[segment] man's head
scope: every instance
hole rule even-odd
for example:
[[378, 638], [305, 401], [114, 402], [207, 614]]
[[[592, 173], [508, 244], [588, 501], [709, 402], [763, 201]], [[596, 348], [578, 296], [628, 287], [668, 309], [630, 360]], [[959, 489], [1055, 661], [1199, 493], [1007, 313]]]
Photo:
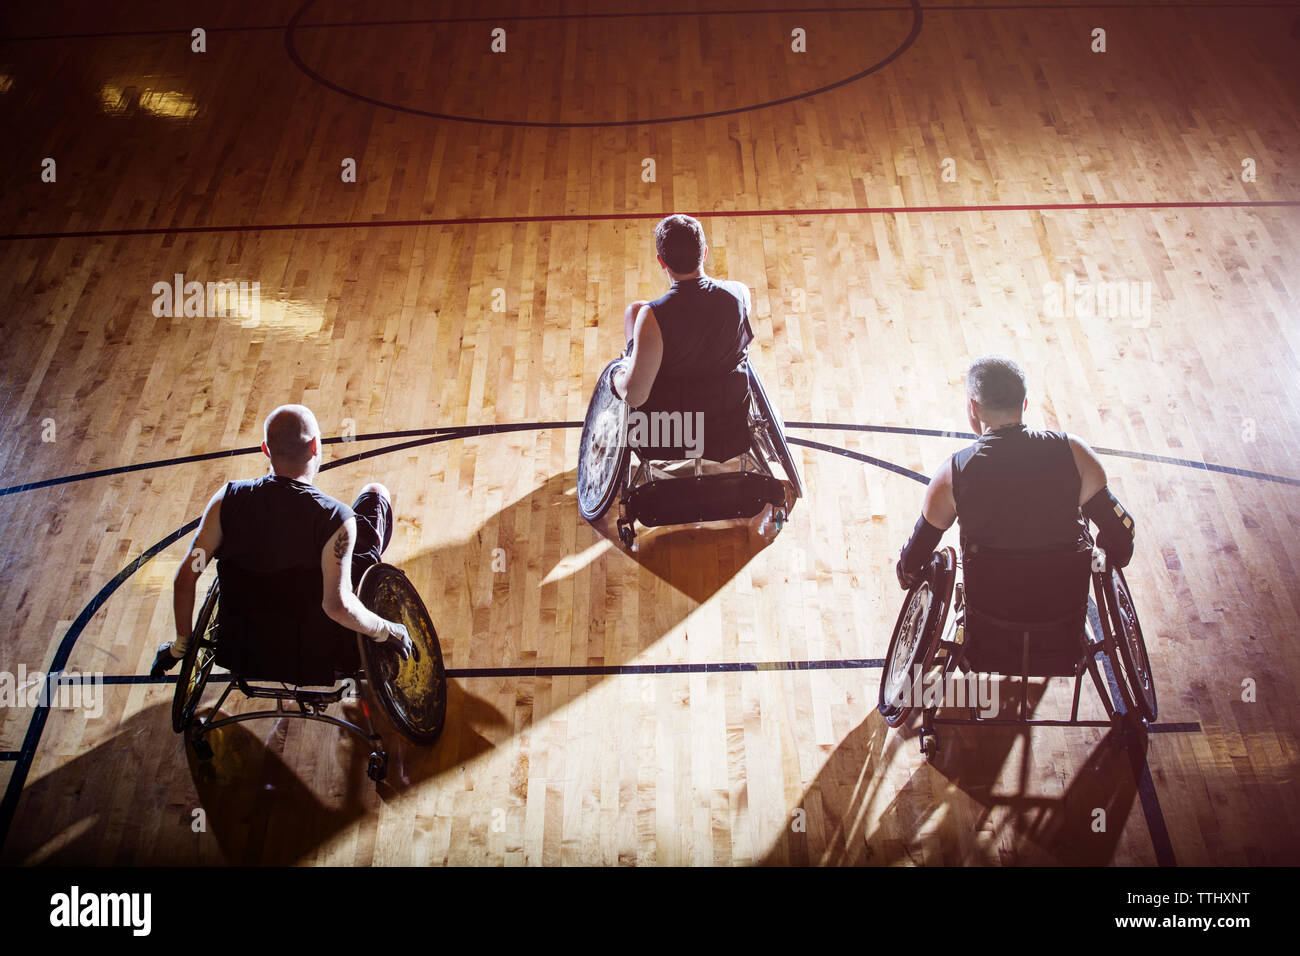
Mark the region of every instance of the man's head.
[[315, 417], [309, 409], [301, 405], [284, 405], [274, 410], [265, 421], [262, 451], [270, 457], [273, 473], [287, 477], [312, 479], [319, 467], [321, 453], [320, 430]]
[[701, 224], [694, 218], [681, 214], [674, 214], [659, 222], [655, 230], [655, 246], [660, 264], [677, 276], [688, 277], [699, 271], [707, 255], [707, 246]]
[[968, 416], [973, 429], [980, 434], [982, 426], [995, 427], [1020, 422], [1027, 405], [1027, 393], [1025, 375], [1020, 366], [1011, 359], [999, 356], [985, 356], [974, 361], [967, 371]]

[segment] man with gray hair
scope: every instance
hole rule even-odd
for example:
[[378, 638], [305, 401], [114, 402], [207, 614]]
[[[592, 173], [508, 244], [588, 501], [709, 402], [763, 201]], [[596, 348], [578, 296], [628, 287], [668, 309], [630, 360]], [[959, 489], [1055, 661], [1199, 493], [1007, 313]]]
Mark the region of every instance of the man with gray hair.
[[977, 440], [945, 461], [932, 477], [925, 495], [922, 513], [896, 567], [899, 584], [906, 590], [919, 580], [944, 533], [955, 521], [959, 524], [961, 547], [1020, 552], [1068, 550], [1092, 545], [1087, 519], [1099, 528], [1097, 543], [1106, 553], [1111, 566], [1124, 567], [1133, 556], [1134, 521], [1109, 491], [1105, 471], [1093, 450], [1081, 439], [1065, 433], [1028, 429], [1021, 420], [1028, 403], [1025, 376], [1018, 364], [1005, 357], [987, 356], [972, 362], [967, 374], [967, 415]]
[[[403, 660], [410, 655], [412, 645], [405, 625], [387, 621], [365, 608], [352, 590], [366, 569], [379, 561], [392, 536], [393, 518], [390, 493], [381, 483], [365, 484], [351, 507], [320, 492], [313, 483], [322, 461], [321, 433], [314, 414], [302, 405], [286, 405], [275, 409], [265, 421], [262, 450], [269, 460], [269, 473], [258, 479], [228, 482], [208, 502], [189, 553], [175, 574], [173, 604], [177, 639], [158, 647], [150, 676], [162, 676], [183, 656], [191, 641], [196, 582], [210, 558], [231, 562], [251, 574], [274, 574], [290, 570], [319, 571], [322, 579], [321, 605], [299, 609], [304, 616], [321, 613], [345, 632], [363, 633], [378, 643], [388, 643]], [[322, 635], [322, 652], [326, 649], [334, 635]]]

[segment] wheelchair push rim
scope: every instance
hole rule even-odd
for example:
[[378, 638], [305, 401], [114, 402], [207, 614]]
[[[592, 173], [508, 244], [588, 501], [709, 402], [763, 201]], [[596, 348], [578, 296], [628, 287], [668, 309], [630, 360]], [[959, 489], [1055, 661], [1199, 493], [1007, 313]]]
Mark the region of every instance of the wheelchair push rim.
[[366, 570], [358, 590], [358, 597], [366, 608], [388, 620], [404, 624], [418, 653], [403, 661], [388, 648], [364, 635], [358, 635], [359, 648], [367, 683], [378, 704], [395, 728], [406, 738], [417, 744], [430, 745], [436, 741], [445, 724], [447, 703], [447, 679], [441, 649], [433, 623], [419, 594], [404, 573], [395, 567], [380, 562]]
[[769, 447], [764, 450], [770, 459], [778, 462], [784, 471], [797, 500], [803, 497], [804, 490], [800, 474], [784, 434], [785, 428], [783, 420], [771, 403], [764, 388], [751, 362], [747, 361], [746, 366], [755, 413], [763, 427], [763, 433]]
[[612, 382], [614, 374], [623, 364], [623, 358], [619, 357], [609, 363], [601, 374], [591, 398], [583, 425], [578, 462], [577, 496], [580, 513], [586, 521], [596, 521], [604, 516], [612, 504], [627, 470], [630, 452], [626, 439], [628, 406], [613, 394]]
[[1126, 580], [1121, 569], [1113, 568], [1104, 577], [1104, 591], [1109, 623], [1114, 633], [1114, 640], [1121, 661], [1127, 688], [1134, 704], [1144, 719], [1154, 722], [1158, 715], [1158, 701], [1144, 637]]
[[213, 580], [199, 612], [188, 649], [182, 660], [172, 701], [172, 726], [176, 733], [184, 733], [192, 722], [207, 684], [215, 659], [217, 645], [218, 595], [218, 581]]
[[939, 551], [924, 578], [910, 589], [900, 610], [891, 638], [880, 683], [878, 707], [888, 726], [894, 727], [906, 721], [918, 706], [919, 688], [908, 684], [914, 680], [914, 668], [920, 664], [923, 676], [935, 662], [944, 624], [950, 608], [956, 575], [956, 553], [952, 547]]

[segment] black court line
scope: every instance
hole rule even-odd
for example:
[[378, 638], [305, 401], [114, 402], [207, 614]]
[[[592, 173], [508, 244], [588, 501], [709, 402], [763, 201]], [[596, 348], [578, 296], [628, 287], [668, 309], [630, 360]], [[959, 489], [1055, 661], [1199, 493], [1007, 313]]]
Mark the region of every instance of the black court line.
[[787, 436], [788, 443], [828, 452], [876, 466], [927, 485], [928, 477], [901, 466], [861, 453], [792, 436]]
[[[1285, 476], [1199, 461], [1126, 450], [1094, 447], [1093, 451], [1100, 455], [1127, 458], [1147, 462], [1173, 465], [1198, 470], [1300, 487], [1300, 478]], [[978, 438], [973, 433], [911, 428], [900, 426], [882, 426], [788, 421], [786, 427], [825, 430], [838, 430], [960, 439], [972, 441]], [[1, 496], [4, 490], [0, 489]]]
[[[101, 477], [108, 477], [139, 471], [230, 457], [261, 453], [260, 445], [242, 448], [163, 459], [46, 479], [0, 488], [0, 497], [12, 494]], [[435, 437], [439, 436], [466, 437], [536, 429], [581, 427], [582, 422], [542, 422], [517, 424], [466, 426], [451, 426], [372, 433], [349, 437], [322, 437], [322, 444], [341, 444], [406, 437]], [[356, 455], [334, 463], [339, 464], [357, 460]], [[400, 450], [396, 447], [389, 450]]]
[[[199, 525], [197, 517], [154, 544], [120, 571], [82, 610], [61, 641], [46, 675], [59, 681], [77, 641], [94, 614], [131, 575], [155, 556]], [[51, 709], [48, 703], [37, 703], [21, 749], [12, 761], [14, 768], [0, 803], [0, 850], [6, 840]], [[510, 426], [479, 426], [466, 432], [440, 433], [352, 455], [323, 465], [321, 471], [400, 450], [467, 437], [471, 434], [490, 434], [548, 427], [578, 427], [579, 423], [527, 423]], [[1173, 851], [1148, 766], [1144, 764], [1143, 784], [1138, 785], [1141, 803], [1158, 859], [1164, 866], [1173, 862]], [[837, 662], [785, 662], [790, 668], [775, 662], [766, 665], [738, 663], [730, 665], [621, 665], [625, 668], [647, 668], [621, 672], [656, 674], [680, 672], [690, 673], [689, 668], [705, 668], [700, 673], [723, 673], [750, 670], [809, 670], [834, 668]], [[795, 438], [792, 442], [876, 465], [925, 484], [925, 477], [900, 466], [851, 451]], [[594, 676], [605, 668], [561, 667], [555, 676]], [[499, 669], [469, 669], [462, 676], [507, 676]], [[540, 676], [538, 667], [506, 669], [525, 672], [515, 676]], [[865, 667], [868, 660], [878, 667], [883, 665], [878, 659], [861, 659], [847, 666]], [[1113, 686], [1115, 680], [1106, 668]], [[672, 667], [688, 669], [675, 672]], [[131, 683], [129, 678], [117, 682]]]
[[20, 752], [16, 751], [0, 751], [0, 762], [9, 761], [14, 761], [18, 760], [20, 756]]
[[[334, 230], [491, 225], [587, 223], [660, 220], [678, 209], [666, 212], [587, 213], [520, 216], [493, 216], [292, 223], [224, 224], [0, 234], [0, 241], [143, 237], [195, 234], [247, 233], [304, 230]], [[686, 211], [687, 215], [700, 219], [808, 217], [827, 216], [1026, 212], [1110, 211], [1121, 210], [1300, 208], [1300, 200], [1155, 201], [885, 206], [710, 211]]]
[[492, 118], [445, 113], [417, 108], [372, 97], [331, 81], [307, 65], [299, 53], [295, 43], [295, 34], [301, 19], [319, 0], [305, 0], [286, 26], [283, 39], [286, 53], [292, 63], [312, 81], [335, 92], [371, 106], [411, 115], [443, 120], [503, 127], [560, 129], [636, 127], [723, 117], [752, 112], [811, 98], [854, 83], [881, 70], [895, 61], [909, 49], [920, 35], [923, 23], [923, 13], [919, 0], [912, 0], [904, 9], [912, 12], [911, 28], [900, 44], [885, 56], [854, 74], [812, 90], [804, 91], [760, 103], [726, 109], [664, 117], [649, 117], [625, 120], [549, 122]]
[[[0, 497], [70, 483], [177, 465], [260, 453], [260, 446], [249, 447], [163, 459], [43, 479], [0, 488]], [[322, 438], [322, 444], [356, 443], [406, 437], [431, 437], [435, 436], [472, 437], [516, 431], [582, 427], [578, 420], [497, 425], [449, 426], [370, 433], [347, 438], [333, 437]], [[1098, 454], [1132, 459], [1300, 487], [1300, 479], [1217, 464], [1117, 449], [1093, 448]], [[875, 433], [971, 440], [977, 438], [973, 433], [908, 427], [789, 421], [784, 423], [787, 428]], [[928, 482], [928, 478], [910, 470], [868, 455], [789, 436], [791, 443], [852, 458], [914, 479]]]
[[[693, 9], [541, 14], [511, 14], [495, 16], [401, 18], [345, 21], [331, 20], [298, 24], [300, 30], [395, 26], [448, 25], [493, 22], [509, 23], [535, 21], [590, 20], [632, 18], [726, 16], [888, 13], [906, 12], [912, 8], [905, 4], [892, 5], [827, 7], [823, 6], [703, 10]], [[995, 4], [961, 3], [925, 4], [922, 9], [927, 13], [1023, 11], [1039, 13], [1085, 10], [1238, 10], [1300, 9], [1296, 2], [1155, 2], [1130, 2], [1000, 3]], [[0, 42], [15, 42], [142, 37], [172, 35], [190, 35], [193, 25], [183, 27], [56, 34], [0, 36]], [[288, 24], [276, 24], [204, 27], [208, 34], [283, 31]]]

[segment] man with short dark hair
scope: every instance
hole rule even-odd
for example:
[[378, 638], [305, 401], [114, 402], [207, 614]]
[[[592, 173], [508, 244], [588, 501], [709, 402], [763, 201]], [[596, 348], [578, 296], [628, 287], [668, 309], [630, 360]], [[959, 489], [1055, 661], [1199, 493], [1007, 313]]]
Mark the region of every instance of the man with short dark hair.
[[[285, 405], [272, 412], [265, 422], [262, 450], [270, 462], [269, 474], [259, 479], [229, 482], [209, 500], [189, 552], [175, 574], [173, 605], [177, 640], [159, 646], [150, 675], [161, 676], [183, 656], [191, 640], [196, 582], [210, 558], [231, 562], [251, 574], [274, 574], [289, 570], [319, 571], [322, 579], [321, 608], [328, 619], [345, 629], [362, 633], [379, 643], [389, 643], [403, 660], [411, 653], [411, 641], [404, 625], [384, 620], [364, 607], [352, 590], [367, 568], [378, 562], [392, 535], [393, 515], [389, 491], [379, 483], [365, 484], [351, 508], [319, 491], [313, 483], [322, 461], [321, 433], [313, 413], [302, 405]], [[304, 616], [316, 609], [301, 608]]]
[[968, 419], [978, 438], [973, 444], [953, 455], [936, 471], [926, 491], [922, 513], [896, 567], [900, 587], [909, 588], [921, 577], [945, 530], [957, 521], [963, 552], [973, 547], [1013, 552], [1066, 550], [1091, 546], [1087, 518], [1099, 527], [1097, 542], [1113, 567], [1123, 567], [1132, 559], [1135, 523], [1108, 489], [1105, 471], [1092, 448], [1072, 434], [1028, 429], [1021, 420], [1028, 403], [1024, 372], [1013, 360], [990, 355], [974, 361], [967, 372]]
[[[708, 250], [700, 222], [689, 216], [678, 214], [663, 219], [654, 230], [657, 259], [672, 284], [667, 293], [651, 302], [637, 301], [626, 307], [624, 318], [629, 360], [614, 378], [614, 392], [639, 411], [693, 414], [702, 418], [702, 458], [723, 462], [748, 450], [748, 378], [744, 362], [753, 334], [749, 320], [751, 297], [744, 283], [710, 278], [703, 269]], [[638, 448], [643, 458], [672, 459], [691, 457], [679, 447]]]

